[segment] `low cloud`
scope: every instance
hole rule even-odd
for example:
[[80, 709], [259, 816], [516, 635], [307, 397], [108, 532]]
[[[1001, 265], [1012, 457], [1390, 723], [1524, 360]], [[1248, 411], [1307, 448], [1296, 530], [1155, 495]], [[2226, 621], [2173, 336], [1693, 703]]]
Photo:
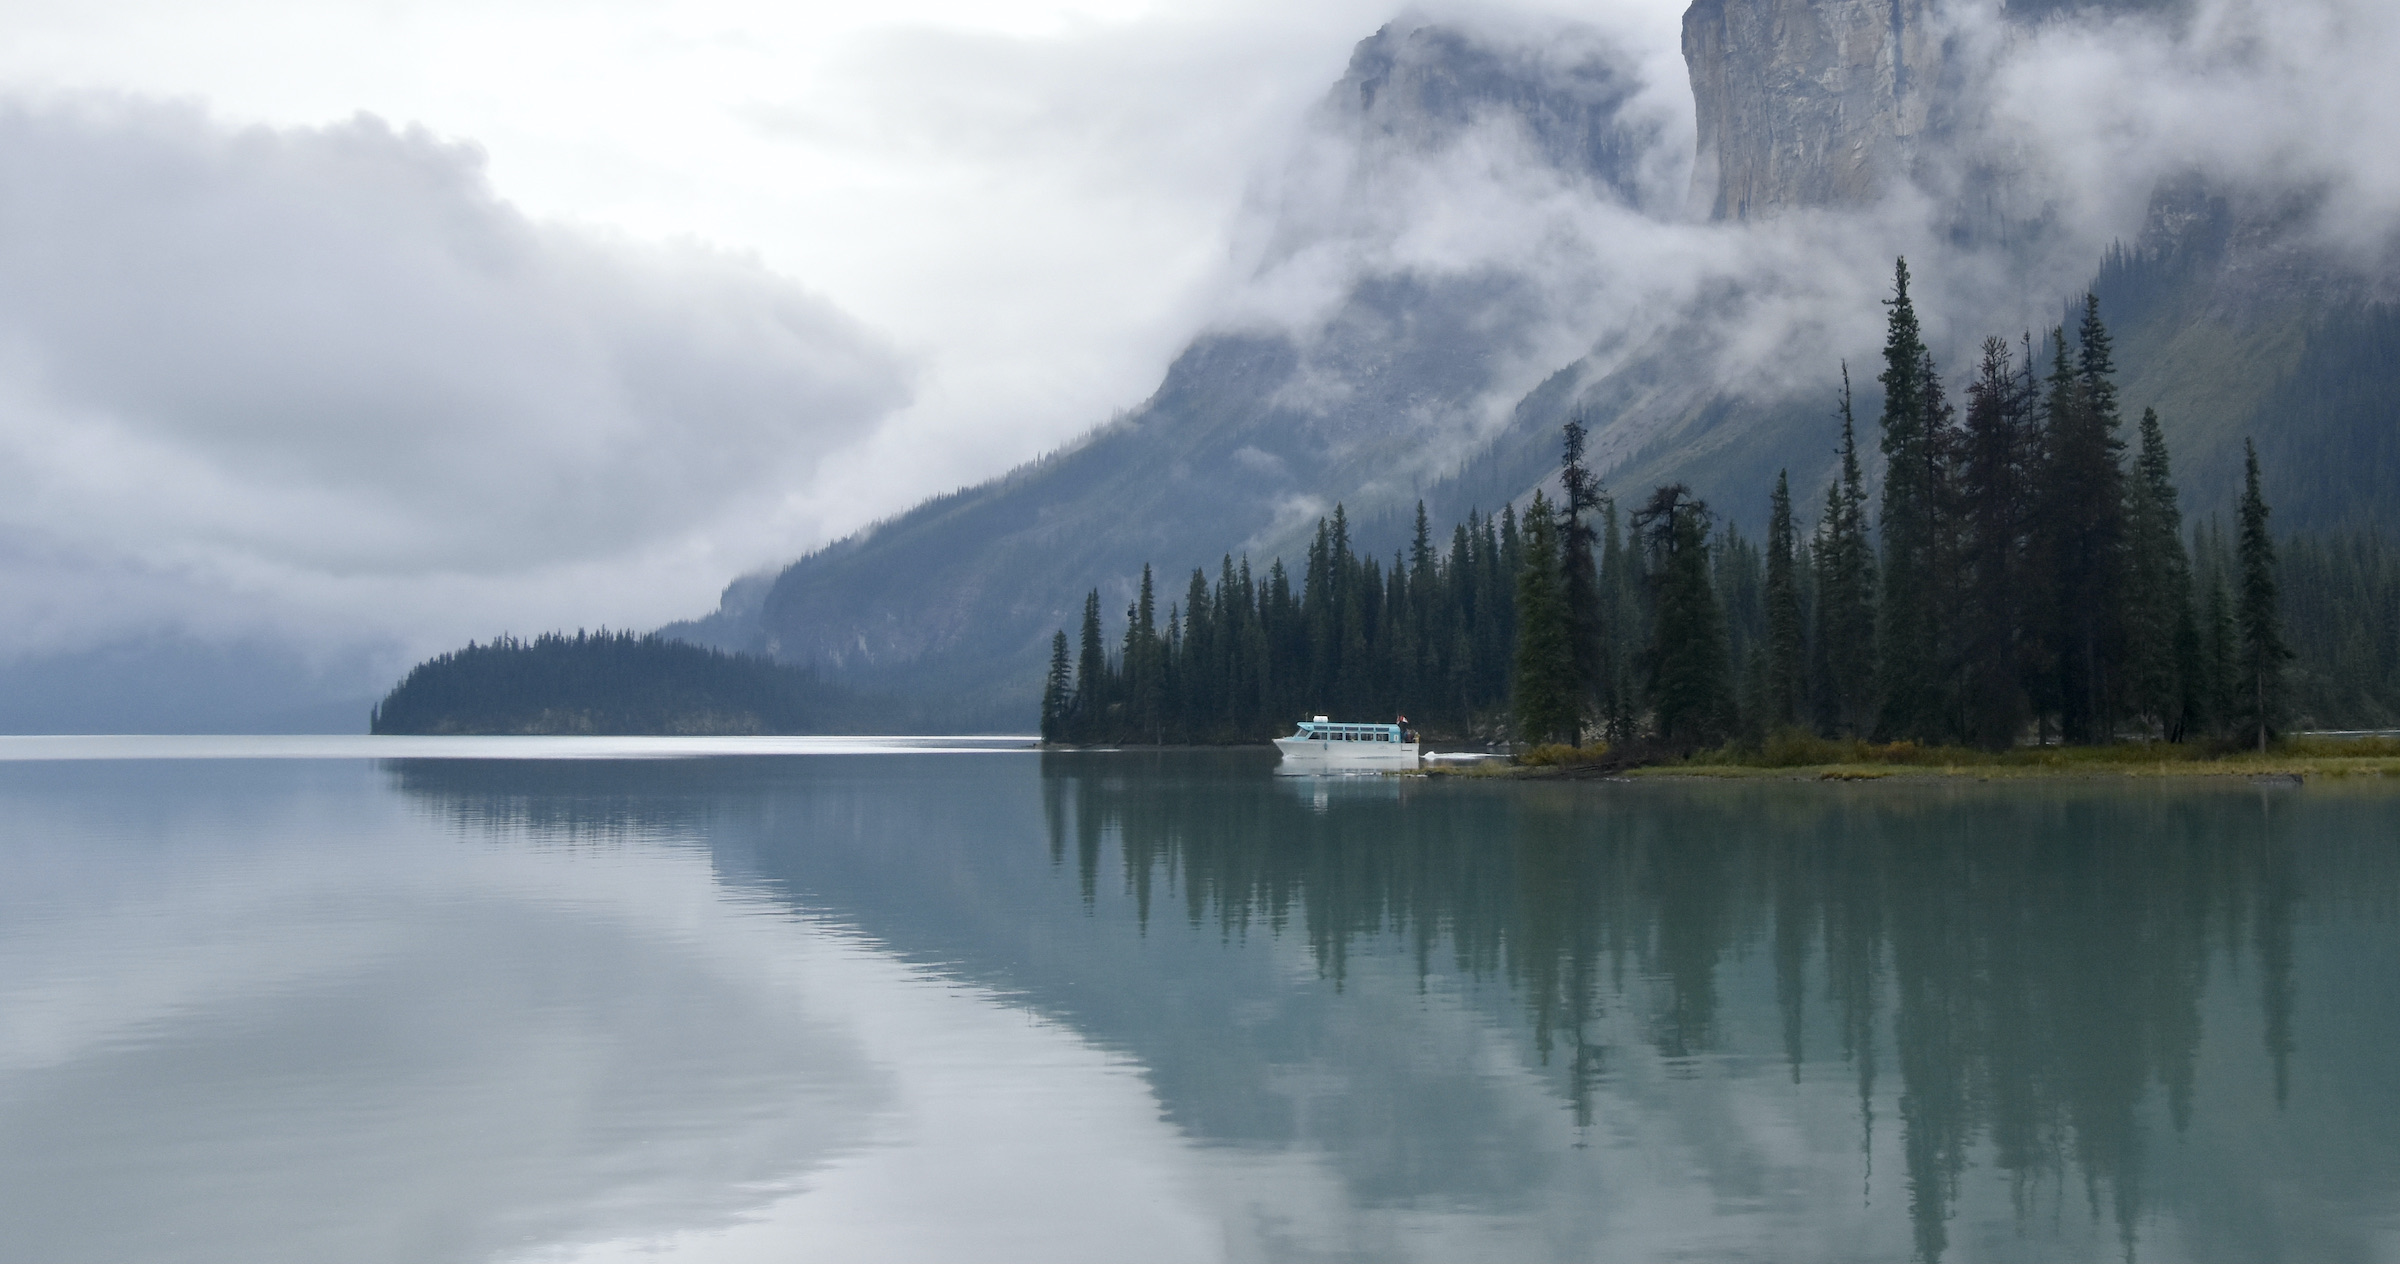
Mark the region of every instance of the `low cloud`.
[[856, 321], [749, 259], [689, 246], [650, 246], [527, 218], [491, 192], [478, 150], [364, 117], [321, 129], [224, 128], [197, 107], [120, 98], [0, 102], [0, 653], [50, 650], [157, 624], [293, 623], [295, 633], [385, 636], [415, 649], [471, 635], [582, 622], [653, 623], [706, 604], [727, 575], [778, 557], [787, 496], [909, 398], [911, 364]]
[[1635, 361], [1662, 356], [1679, 381], [1614, 397], [1638, 402], [1625, 433], [1598, 440], [1602, 457], [1630, 454], [1649, 427], [1707, 389], [1768, 401], [1821, 392], [1830, 408], [1844, 358], [1869, 392], [1895, 256], [1908, 256], [1929, 341], [1958, 373], [1982, 336], [2044, 330], [2091, 278], [2110, 243], [2135, 240], [2159, 183], [2196, 174], [2237, 198], [2307, 207], [2316, 242], [2370, 269], [2391, 267], [2400, 219], [2400, 82], [2387, 69], [2400, 54], [2400, 10], [2368, 0], [2201, 0], [2175, 13], [2075, 13], [2028, 24], [2004, 18], [1998, 0], [1951, 0], [1931, 12], [1952, 57], [1979, 68], [1962, 75], [1955, 132], [1931, 139], [1915, 174], [1864, 205], [1802, 209], [1748, 222], [1705, 222], [1706, 207], [1684, 204], [1694, 133], [1688, 76], [1654, 5], [1596, 9], [1582, 21], [1425, 15], [1396, 21], [1395, 32], [1448, 20], [1555, 102], [1605, 80], [1630, 87], [1616, 115], [1620, 136], [1641, 146], [1614, 183], [1564, 165], [1516, 100], [1486, 104], [1467, 125], [1428, 133], [1379, 130], [1329, 101], [1248, 205], [1243, 252], [1219, 300], [1222, 324], [1283, 329], [1301, 343], [1313, 398], [1339, 402], [1339, 375], [1307, 360], [1366, 282], [1389, 276], [1512, 286], [1516, 331], [1491, 345], [1503, 362], [1486, 393], [1460, 415], [1434, 419], [1418, 458], [1425, 474], [1448, 470], [1550, 373], [1583, 357], [1586, 384]]
[[[781, 266], [834, 285], [845, 240], [889, 282], [842, 274], [854, 309], [899, 330], [922, 362], [749, 257], [533, 219], [496, 194], [475, 148], [363, 118], [324, 128], [231, 128], [196, 106], [103, 96], [0, 98], [0, 656], [54, 651], [133, 630], [391, 644], [394, 661], [473, 636], [602, 622], [643, 627], [708, 609], [723, 583], [946, 485], [982, 477], [1140, 397], [1193, 329], [1266, 326], [1313, 338], [1365, 278], [1504, 280], [1490, 389], [1461, 414], [1430, 417], [1411, 459], [1438, 475], [1550, 373], [1587, 355], [1593, 377], [1673, 342], [1707, 385], [1767, 398], [1835, 389], [1838, 360], [1873, 356], [1893, 255], [1910, 256], [1932, 339], [1952, 365], [1984, 334], [2047, 326], [2111, 241], [2134, 237], [2156, 181], [2198, 171], [2227, 188], [2306, 196], [2319, 242], [2383, 267], [2400, 217], [2400, 11], [2374, 0], [2195, 0], [2179, 16], [2003, 22], [1997, 0], [1943, 4], [1961, 48], [1994, 66], [1971, 117], [1979, 159], [2009, 163], [2005, 215], [2038, 230], [2040, 248], [1953, 238], [1954, 170], [1866, 205], [1718, 225], [1684, 202], [1694, 133], [1675, 0], [1420, 7], [1397, 25], [1456, 26], [1553, 87], [1604, 64], [1629, 87], [1621, 116], [1643, 142], [1615, 185], [1569, 170], [1507, 110], [1487, 110], [1438, 135], [1374, 135], [1321, 106], [1296, 141], [1288, 129], [1380, 12], [1348, 0], [1330, 9], [1162, 10], [1038, 35], [897, 28], [855, 45], [780, 101], [747, 82], [725, 115], [763, 139], [753, 148], [648, 149], [645, 187], [734, 189], [724, 171], [780, 172], [791, 189], [700, 231], [760, 242], [767, 220], [806, 222], [808, 242], [768, 246]], [[899, 197], [825, 196], [805, 179], [843, 155], [919, 155]], [[1309, 361], [1293, 389], [1340, 401], [1344, 366]], [[1096, 204], [1129, 228], [1102, 233], [1066, 210]]]
[[[2400, 10], [2378, 0], [2194, 0], [2188, 14], [2047, 23], [2013, 43], [1995, 80], [1993, 130], [2017, 139], [2040, 197], [2071, 223], [2120, 226], [2140, 213], [2151, 187], [2161, 180], [2195, 173], [2230, 191], [2278, 198], [2299, 192], [2315, 200], [2314, 225], [2325, 243], [2364, 263], [2384, 263], [2400, 222], [2400, 82], [2390, 69], [2400, 56]], [[1972, 22], [1978, 8], [1962, 6]]]

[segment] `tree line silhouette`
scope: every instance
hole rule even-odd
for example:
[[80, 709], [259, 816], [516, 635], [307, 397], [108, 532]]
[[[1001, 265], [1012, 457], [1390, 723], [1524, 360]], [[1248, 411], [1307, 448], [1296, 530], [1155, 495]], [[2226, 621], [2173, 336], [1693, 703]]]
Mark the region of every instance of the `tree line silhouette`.
[[[1474, 512], [1438, 547], [1420, 502], [1411, 543], [1388, 563], [1356, 550], [1344, 509], [1319, 522], [1296, 593], [1280, 558], [1257, 579], [1247, 558], [1224, 557], [1214, 582], [1200, 569], [1162, 619], [1149, 567], [1114, 646], [1105, 638], [1098, 590], [1087, 596], [1078, 641], [1055, 635], [1040, 713], [1044, 739], [1065, 743], [1262, 741], [1309, 712], [1368, 719], [1401, 714], [1436, 735], [1580, 745], [1597, 740], [1675, 752], [1787, 734], [2003, 748], [2022, 742], [2212, 739], [2264, 747], [2297, 700], [2315, 723], [2388, 724], [2400, 717], [2400, 558], [2373, 536], [2288, 542], [2292, 573], [2280, 566], [2253, 446], [2231, 535], [2212, 522], [2187, 535], [2161, 424], [2146, 408], [2127, 443], [2110, 336], [2090, 295], [2074, 333], [1985, 339], [1958, 410], [1923, 339], [1904, 259], [1896, 265], [1883, 354], [1879, 494], [1870, 496], [1846, 365], [1842, 374], [1838, 467], [1804, 539], [1786, 475], [1776, 480], [1763, 547], [1745, 538], [1682, 485], [1660, 486], [1624, 513], [1587, 466], [1582, 419], [1567, 422], [1555, 502], [1546, 488], [1493, 517]], [[2287, 587], [2307, 623], [2290, 639], [2281, 618]]]
[[751, 734], [886, 731], [891, 710], [819, 678], [813, 671], [655, 636], [606, 631], [544, 634], [528, 641], [505, 636], [440, 655], [414, 667], [371, 713], [371, 734]]

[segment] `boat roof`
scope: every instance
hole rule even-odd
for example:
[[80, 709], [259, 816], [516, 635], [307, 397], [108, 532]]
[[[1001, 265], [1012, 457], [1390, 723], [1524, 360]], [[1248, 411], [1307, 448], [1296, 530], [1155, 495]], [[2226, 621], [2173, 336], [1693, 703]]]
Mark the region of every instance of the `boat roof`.
[[1332, 722], [1320, 716], [1312, 720], [1304, 720], [1299, 723], [1299, 728], [1304, 731], [1323, 729], [1333, 730], [1352, 729], [1388, 731], [1397, 731], [1402, 726], [1391, 723], [1349, 722]]

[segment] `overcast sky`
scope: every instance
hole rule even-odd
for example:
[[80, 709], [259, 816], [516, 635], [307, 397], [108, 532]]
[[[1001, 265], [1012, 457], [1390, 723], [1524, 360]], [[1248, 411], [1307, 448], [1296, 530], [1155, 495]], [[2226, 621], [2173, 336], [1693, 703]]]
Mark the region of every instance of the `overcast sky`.
[[[412, 651], [471, 635], [598, 623], [644, 626], [707, 609], [723, 582], [1051, 448], [1145, 397], [1174, 352], [1219, 305], [1247, 186], [1278, 161], [1359, 40], [1398, 11], [1392, 0], [898, 4], [97, 2], [0, 7], [0, 576], [0, 653], [38, 651], [154, 625], [217, 634], [307, 627], [340, 639], [387, 629]], [[1480, 23], [1595, 17], [1673, 70], [1680, 0], [1475, 6]]]
[[[723, 583], [1052, 448], [1146, 397], [1175, 351], [1212, 318], [1339, 291], [1341, 274], [1244, 272], [1263, 209], [1317, 172], [1301, 127], [1359, 41], [1402, 10], [1393, 0], [1043, 4], [171, 3], [94, 0], [76, 5], [0, 4], [0, 647], [0, 659], [161, 630], [351, 646], [382, 640], [397, 659], [505, 630], [654, 625], [707, 610]], [[2035, 155], [2023, 184], [2082, 236], [2060, 267], [2080, 278], [2107, 239], [2135, 231], [2151, 179], [2186, 168], [2323, 190], [2327, 225], [2368, 257], [2387, 249], [2400, 196], [2395, 75], [2400, 9], [2382, 0], [2204, 0], [2179, 41], [2155, 27], [2071, 25], [2009, 43], [1992, 118]], [[1826, 361], [1811, 332], [1871, 319], [1890, 253], [1930, 240], [1904, 198], [1846, 227], [1822, 216], [1749, 235], [1678, 221], [1673, 208], [1611, 209], [1511, 174], [1503, 148], [1445, 155], [1410, 206], [1335, 210], [1382, 220], [1384, 264], [1498, 263], [1554, 275], [1621, 324], [1734, 275], [1791, 281], [1746, 340]], [[1689, 101], [1678, 44], [1682, 0], [1527, 0], [1408, 10], [1547, 48], [1562, 19], [1599, 31], [1640, 67], [1666, 157], [1688, 162]], [[1560, 321], [1559, 362], [1608, 333], [1602, 313]], [[1995, 4], [1956, 0], [1970, 28]]]

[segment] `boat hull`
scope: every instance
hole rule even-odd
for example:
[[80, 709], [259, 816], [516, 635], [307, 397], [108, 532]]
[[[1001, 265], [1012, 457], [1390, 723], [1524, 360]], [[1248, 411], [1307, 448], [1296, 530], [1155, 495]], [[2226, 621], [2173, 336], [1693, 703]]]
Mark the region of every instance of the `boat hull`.
[[1415, 771], [1419, 765], [1419, 743], [1314, 741], [1299, 738], [1278, 738], [1273, 742], [1282, 756], [1276, 770], [1280, 775], [1321, 775]]

